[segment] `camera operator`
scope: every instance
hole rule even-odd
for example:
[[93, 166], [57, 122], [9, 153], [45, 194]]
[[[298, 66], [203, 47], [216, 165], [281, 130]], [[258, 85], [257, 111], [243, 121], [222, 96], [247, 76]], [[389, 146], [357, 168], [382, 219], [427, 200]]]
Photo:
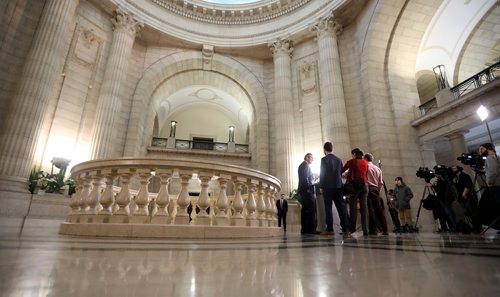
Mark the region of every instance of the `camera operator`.
[[486, 182], [489, 189], [488, 190], [493, 196], [496, 199], [497, 203], [500, 203], [500, 172], [499, 157], [497, 156], [492, 143], [485, 143], [479, 146], [479, 151], [483, 157], [486, 157], [485, 164], [485, 168]]
[[442, 211], [438, 211], [439, 215], [439, 219], [441, 227], [440, 231], [456, 231], [457, 225], [457, 219], [453, 210], [452, 205], [453, 201], [457, 200], [457, 192], [455, 187], [452, 181], [452, 174], [451, 169], [441, 165], [434, 166], [436, 181], [434, 184], [428, 183], [427, 185], [432, 187], [435, 191], [438, 198], [440, 209]]
[[475, 195], [473, 195], [474, 186], [471, 177], [467, 173], [463, 172], [463, 167], [459, 166], [453, 166], [452, 168], [455, 178], [455, 185], [457, 192], [458, 200], [462, 202], [468, 213], [468, 214], [472, 214], [477, 206], [477, 199]]

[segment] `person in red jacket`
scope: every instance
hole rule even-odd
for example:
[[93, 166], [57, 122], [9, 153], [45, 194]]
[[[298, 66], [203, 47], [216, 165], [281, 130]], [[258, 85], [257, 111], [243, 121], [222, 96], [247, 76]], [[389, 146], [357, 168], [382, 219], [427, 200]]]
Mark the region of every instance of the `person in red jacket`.
[[342, 169], [343, 173], [347, 171], [347, 181], [351, 181], [353, 183], [355, 190], [353, 194], [350, 194], [349, 200], [350, 212], [349, 210], [350, 220], [350, 225], [353, 233], [356, 229], [357, 215], [357, 201], [359, 200], [362, 227], [364, 236], [368, 236], [368, 209], [367, 205], [368, 185], [368, 165], [367, 161], [363, 159], [363, 152], [358, 148], [354, 148], [351, 152], [352, 158], [346, 162]]

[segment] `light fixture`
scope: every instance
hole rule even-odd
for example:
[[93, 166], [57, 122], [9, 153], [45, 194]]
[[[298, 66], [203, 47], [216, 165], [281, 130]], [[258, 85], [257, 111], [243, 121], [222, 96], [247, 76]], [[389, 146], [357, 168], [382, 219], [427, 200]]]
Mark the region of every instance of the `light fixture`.
[[438, 87], [438, 90], [442, 90], [450, 87], [449, 86], [447, 79], [444, 65], [439, 65], [435, 67], [434, 66], [433, 70], [437, 83]]
[[176, 133], [176, 129], [177, 123], [176, 121], [171, 121], [170, 134], [169, 138], [170, 137], [176, 138], [175, 137]]
[[479, 117], [481, 120], [481, 121], [485, 123], [490, 140], [491, 144], [494, 145], [493, 142], [487, 119], [487, 118], [489, 114], [488, 110], [485, 106], [481, 104], [479, 108], [478, 108], [476, 112]]
[[235, 127], [233, 126], [229, 126], [229, 142], [234, 142], [234, 133]]

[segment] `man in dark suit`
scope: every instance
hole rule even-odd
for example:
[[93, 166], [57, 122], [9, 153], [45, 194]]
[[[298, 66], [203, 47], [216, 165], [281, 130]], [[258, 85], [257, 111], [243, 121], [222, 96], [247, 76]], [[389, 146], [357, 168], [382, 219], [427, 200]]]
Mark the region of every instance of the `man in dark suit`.
[[347, 210], [342, 193], [342, 182], [341, 178], [342, 162], [340, 158], [333, 154], [333, 146], [331, 142], [326, 142], [324, 145], [324, 151], [325, 157], [321, 158], [320, 181], [320, 191], [323, 195], [325, 206], [326, 230], [320, 234], [325, 235], [334, 235], [333, 225], [332, 202], [334, 202], [338, 212], [340, 220], [340, 224], [344, 234], [349, 236], [350, 232]]
[[315, 192], [312, 173], [309, 166], [313, 160], [313, 156], [311, 153], [307, 153], [304, 158], [304, 161], [300, 165], [298, 169], [299, 182], [298, 191], [301, 197], [301, 234], [317, 234], [316, 227], [315, 217], [316, 213], [316, 201]]
[[283, 226], [285, 233], [286, 231], [286, 217], [288, 209], [288, 204], [286, 199], [285, 198], [285, 194], [281, 194], [281, 198], [280, 199], [276, 201], [277, 212], [278, 220], [278, 227], [281, 227], [281, 222], [283, 222]]

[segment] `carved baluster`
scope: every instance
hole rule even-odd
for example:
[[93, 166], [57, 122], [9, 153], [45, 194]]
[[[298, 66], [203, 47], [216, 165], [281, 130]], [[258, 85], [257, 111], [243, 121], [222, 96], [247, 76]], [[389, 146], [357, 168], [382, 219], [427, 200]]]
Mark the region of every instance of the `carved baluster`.
[[271, 202], [271, 208], [272, 206], [271, 214], [272, 226], [277, 226], [277, 208], [276, 204], [277, 194], [278, 192], [276, 188], [274, 187], [272, 187]]
[[149, 223], [149, 211], [148, 206], [150, 201], [149, 200], [148, 185], [151, 178], [152, 177], [151, 170], [147, 169], [138, 169], [137, 173], [140, 179], [140, 187], [137, 195], [135, 199], [135, 202], [137, 206], [137, 209], [130, 218], [130, 223], [144, 224]]
[[255, 180], [248, 179], [247, 182], [248, 194], [247, 203], [246, 201], [247, 219], [247, 226], [258, 226], [258, 223], [256, 213], [256, 203], [254, 195], [257, 185], [258, 187], [258, 182]]
[[156, 203], [158, 206], [158, 210], [152, 218], [151, 223], [158, 224], [167, 224], [169, 217], [168, 206], [170, 202], [168, 187], [172, 174], [172, 170], [158, 170], [157, 173], [161, 180], [160, 183], [160, 188], [156, 199]]
[[116, 200], [116, 204], [120, 207], [114, 213], [110, 220], [111, 223], [129, 223], [130, 212], [129, 210], [130, 198], [130, 194], [129, 185], [132, 178], [134, 174], [128, 169], [119, 169], [118, 173], [121, 179], [121, 189], [117, 196]]
[[227, 216], [228, 203], [228, 199], [226, 191], [227, 189], [227, 183], [229, 179], [230, 181], [231, 176], [227, 175], [220, 175], [218, 179], [219, 185], [219, 196], [217, 202], [218, 214], [217, 212], [216, 219], [216, 224], [218, 225], [225, 226], [229, 225], [228, 214]]
[[198, 175], [201, 182], [201, 189], [200, 194], [198, 200], [198, 206], [200, 210], [195, 222], [196, 225], [203, 225], [210, 226], [210, 218], [207, 210], [210, 205], [210, 198], [208, 192], [208, 184], [212, 177], [211, 173], [204, 172], [200, 172]]
[[101, 197], [101, 202], [102, 210], [99, 211], [97, 219], [98, 222], [108, 223], [109, 219], [112, 214], [112, 210], [111, 208], [114, 203], [115, 198], [114, 196], [113, 187], [114, 181], [116, 177], [116, 171], [112, 170], [103, 170], [102, 173], [105, 179], [106, 187]]
[[83, 178], [77, 177], [75, 182], [76, 184], [76, 190], [75, 194], [71, 197], [70, 202], [71, 211], [67, 218], [66, 222], [70, 222], [74, 223], [78, 221], [78, 217], [80, 213], [81, 198], [83, 191], [83, 182], [84, 182]]
[[189, 214], [187, 213], [187, 209], [191, 201], [189, 196], [188, 189], [187, 189], [189, 181], [192, 177], [192, 172], [188, 171], [180, 171], [179, 174], [181, 178], [181, 190], [177, 199], [177, 214], [175, 218], [175, 224], [189, 224]]
[[266, 222], [267, 220], [266, 226], [270, 227], [271, 226], [272, 216], [272, 201], [271, 203], [272, 197], [272, 186], [268, 185], [268, 187], [265, 192], [265, 196], [266, 208], [265, 212], [266, 214]]
[[101, 187], [101, 183], [103, 176], [99, 171], [93, 171], [89, 173], [92, 178], [92, 189], [87, 199], [88, 209], [86, 210], [87, 222], [91, 223], [95, 221], [95, 217], [100, 209]]
[[259, 199], [257, 207], [258, 207], [259, 219], [259, 225], [261, 226], [265, 226], [267, 222], [266, 219], [266, 204], [267, 204], [265, 200], [265, 191], [267, 187], [267, 184], [263, 184], [262, 181], [259, 185]]
[[241, 194], [243, 185], [246, 180], [245, 178], [237, 177], [233, 179], [236, 190], [235, 197], [233, 203], [233, 207], [235, 212], [231, 217], [231, 224], [235, 226], [244, 226], [245, 224], [243, 213], [244, 206], [244, 202]]

